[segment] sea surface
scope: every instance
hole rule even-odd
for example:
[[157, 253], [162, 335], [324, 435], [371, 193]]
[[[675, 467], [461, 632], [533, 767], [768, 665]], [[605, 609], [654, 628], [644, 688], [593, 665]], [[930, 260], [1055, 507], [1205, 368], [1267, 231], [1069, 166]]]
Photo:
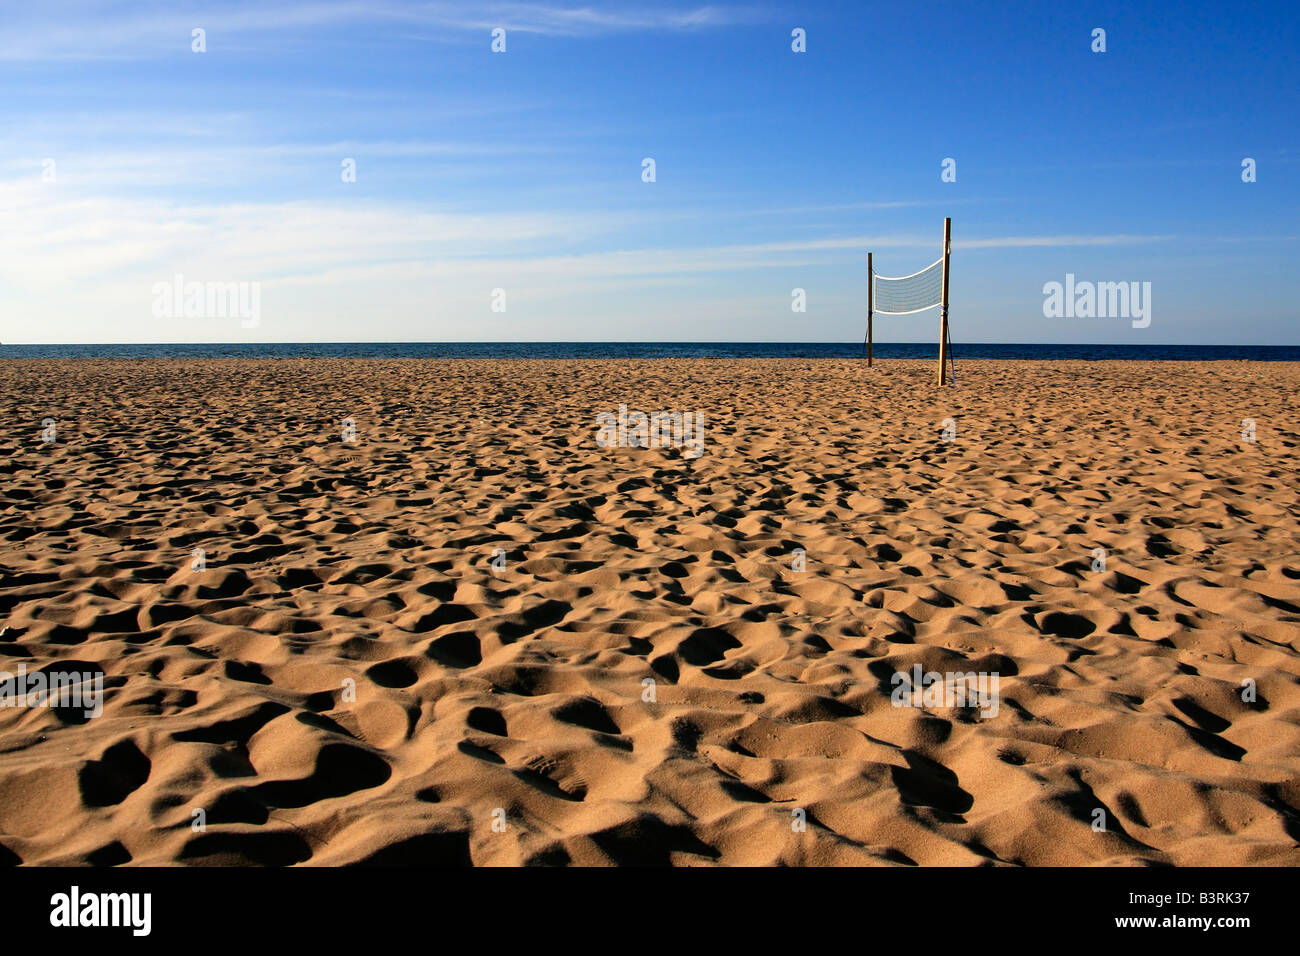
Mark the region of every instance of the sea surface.
[[[856, 358], [863, 354], [861, 343], [590, 342], [498, 343], [260, 343], [0, 345], [0, 359], [97, 358], [132, 359], [163, 358], [376, 358], [611, 359], [700, 358]], [[1018, 360], [1197, 360], [1300, 361], [1300, 346], [1207, 345], [953, 344], [955, 361], [987, 359]], [[937, 343], [876, 343], [873, 354], [880, 359], [937, 358]]]

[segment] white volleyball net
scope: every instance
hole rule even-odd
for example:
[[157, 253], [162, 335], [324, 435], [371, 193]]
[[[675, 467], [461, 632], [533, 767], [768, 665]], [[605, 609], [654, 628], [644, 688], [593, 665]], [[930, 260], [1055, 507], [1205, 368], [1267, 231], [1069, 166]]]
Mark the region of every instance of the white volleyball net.
[[942, 300], [943, 257], [923, 269], [908, 276], [892, 277], [873, 275], [873, 312], [887, 314], [908, 314], [918, 312], [940, 305]]

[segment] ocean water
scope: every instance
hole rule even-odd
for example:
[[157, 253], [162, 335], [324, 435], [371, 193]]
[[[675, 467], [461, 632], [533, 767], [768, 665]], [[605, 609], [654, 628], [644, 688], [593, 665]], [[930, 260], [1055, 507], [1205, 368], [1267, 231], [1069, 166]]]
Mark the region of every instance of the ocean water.
[[[583, 342], [485, 343], [269, 343], [0, 345], [0, 359], [93, 358], [287, 358], [310, 357], [347, 358], [646, 359], [663, 358], [856, 358], [862, 355], [862, 343]], [[1017, 360], [1221, 360], [1300, 361], [1300, 346], [1205, 345], [953, 344], [955, 361], [987, 359]], [[876, 358], [937, 358], [937, 343], [876, 343], [873, 351]]]

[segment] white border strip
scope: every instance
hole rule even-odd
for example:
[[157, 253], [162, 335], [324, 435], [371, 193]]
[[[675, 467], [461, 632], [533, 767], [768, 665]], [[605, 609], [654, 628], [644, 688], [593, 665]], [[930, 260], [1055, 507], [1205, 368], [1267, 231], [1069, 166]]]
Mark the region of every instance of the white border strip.
[[873, 309], [873, 314], [903, 315], [916, 313], [940, 306], [942, 302], [936, 302], [931, 305], [911, 310], [896, 312], [878, 309]]
[[888, 277], [877, 274], [874, 274], [874, 279], [878, 280], [883, 279], [887, 281], [897, 281], [914, 277], [930, 269], [944, 261], [942, 255], [941, 257], [925, 267], [912, 274], [900, 277]]

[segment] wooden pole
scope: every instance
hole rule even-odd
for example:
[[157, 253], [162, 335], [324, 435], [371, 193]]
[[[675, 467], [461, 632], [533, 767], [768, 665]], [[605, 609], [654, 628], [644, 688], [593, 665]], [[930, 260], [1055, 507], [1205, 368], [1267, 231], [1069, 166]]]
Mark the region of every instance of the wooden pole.
[[867, 340], [867, 353], [868, 367], [873, 366], [873, 305], [874, 285], [873, 276], [872, 253], [868, 251], [868, 279], [867, 302], [868, 311]]
[[949, 275], [950, 239], [951, 221], [950, 217], [945, 217], [943, 232], [943, 256], [941, 306], [940, 348], [939, 359], [938, 384], [942, 386], [946, 384], [948, 351], [947, 347], [948, 337]]

